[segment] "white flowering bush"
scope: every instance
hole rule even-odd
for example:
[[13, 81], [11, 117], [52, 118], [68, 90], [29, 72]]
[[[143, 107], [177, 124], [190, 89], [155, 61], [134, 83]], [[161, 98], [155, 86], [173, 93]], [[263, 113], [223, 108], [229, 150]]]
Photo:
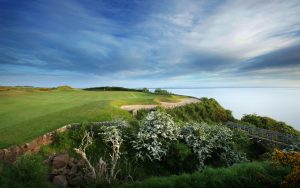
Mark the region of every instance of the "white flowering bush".
[[[117, 175], [120, 170], [117, 169], [118, 162], [121, 156], [120, 148], [123, 142], [125, 136], [124, 131], [128, 126], [128, 122], [121, 120], [114, 120], [107, 122], [102, 122], [94, 123], [94, 127], [91, 127], [91, 131], [85, 131], [80, 145], [78, 148], [74, 148], [75, 152], [80, 155], [85, 162], [86, 162], [87, 166], [91, 173], [91, 177], [94, 179], [99, 178], [103, 178], [107, 180], [109, 184], [116, 180]], [[111, 147], [110, 160], [104, 161], [101, 156], [97, 165], [93, 165], [88, 157], [86, 153], [86, 149], [94, 143], [94, 130], [92, 129], [96, 129], [98, 135], [101, 135], [101, 139]]]
[[[97, 134], [102, 136], [103, 141], [108, 144], [111, 145], [112, 151], [110, 155], [111, 160], [110, 161], [109, 173], [105, 176], [108, 181], [110, 183], [115, 180], [119, 170], [116, 169], [119, 160], [121, 156], [120, 148], [122, 144], [124, 139], [123, 139], [125, 135], [123, 133], [124, 129], [128, 127], [128, 123], [126, 121], [117, 119], [109, 122], [103, 122], [100, 128], [101, 132]], [[104, 162], [101, 157], [100, 161], [106, 166], [106, 162]], [[105, 173], [106, 169], [105, 170], [104, 168], [103, 173]]]
[[160, 160], [166, 155], [168, 150], [171, 143], [178, 138], [179, 134], [179, 129], [173, 120], [171, 116], [164, 112], [158, 111], [153, 111], [148, 114], [143, 121], [140, 128], [136, 138], [133, 142], [132, 140], [133, 148], [137, 150], [136, 157], [143, 160], [143, 159], [147, 158], [151, 160]]
[[206, 159], [210, 158], [215, 151], [221, 152], [219, 156], [223, 159], [227, 159], [230, 155], [230, 163], [234, 163], [236, 161], [241, 157], [237, 156], [233, 150], [232, 143], [232, 139], [233, 133], [229, 128], [221, 126], [209, 125], [203, 123], [199, 124], [193, 123], [185, 126], [181, 129], [181, 133], [184, 140], [187, 145], [191, 147], [193, 151], [196, 155], [198, 159], [198, 164], [200, 169], [204, 168], [204, 163]]
[[119, 142], [123, 142], [123, 137], [127, 136], [122, 132], [129, 126], [127, 122], [124, 120], [115, 119], [115, 120], [110, 121], [106, 122], [102, 122], [98, 123], [98, 126], [100, 126], [100, 133], [97, 134], [101, 135], [104, 142], [111, 143], [116, 141]]

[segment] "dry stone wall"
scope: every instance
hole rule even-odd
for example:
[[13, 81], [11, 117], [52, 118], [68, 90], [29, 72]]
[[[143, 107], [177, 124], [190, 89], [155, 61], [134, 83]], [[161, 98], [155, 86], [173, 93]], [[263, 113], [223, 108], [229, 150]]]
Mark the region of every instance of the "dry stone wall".
[[57, 132], [64, 132], [71, 128], [72, 124], [68, 124], [56, 130], [45, 134], [36, 138], [30, 142], [21, 145], [17, 145], [2, 149], [0, 149], [0, 159], [1, 161], [10, 162], [14, 162], [18, 156], [23, 154], [26, 153], [35, 153], [39, 151], [42, 146], [47, 145], [53, 143], [55, 136]]

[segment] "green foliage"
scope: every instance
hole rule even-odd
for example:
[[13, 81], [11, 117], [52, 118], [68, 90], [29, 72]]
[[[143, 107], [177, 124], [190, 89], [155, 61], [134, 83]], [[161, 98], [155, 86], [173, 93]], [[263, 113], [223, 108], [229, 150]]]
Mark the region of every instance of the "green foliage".
[[127, 121], [119, 119], [115, 119], [111, 121], [97, 123], [96, 126], [92, 127], [95, 129], [98, 129], [98, 135], [101, 135], [102, 139], [106, 142], [108, 142], [112, 139], [115, 139], [120, 140], [117, 138], [122, 137], [126, 136], [122, 133], [129, 127], [129, 123], [128, 125]]
[[136, 116], [134, 117], [138, 120], [141, 120], [145, 118], [146, 116], [151, 110], [147, 109], [140, 109], [139, 111], [138, 109]]
[[143, 88], [142, 91], [148, 93], [150, 92], [148, 88]]
[[166, 156], [162, 162], [162, 163], [168, 170], [174, 174], [179, 174], [185, 172], [193, 172], [195, 169], [195, 161], [197, 161], [197, 159], [195, 155], [193, 153], [192, 149], [185, 144], [183, 143], [178, 142], [171, 145], [169, 151]]
[[283, 133], [291, 134], [300, 136], [300, 132], [296, 130], [292, 127], [283, 122], [277, 121], [269, 117], [257, 116], [259, 115], [253, 114], [247, 114], [249, 115], [244, 115], [241, 119], [242, 122], [245, 122], [260, 128], [272, 130], [277, 131]]
[[55, 136], [55, 143], [54, 143], [57, 148], [66, 150], [70, 149], [70, 148], [72, 144], [70, 139], [69, 138], [69, 133], [67, 132], [60, 132], [62, 133], [57, 133]]
[[214, 123], [225, 122], [229, 121], [234, 119], [231, 113], [231, 111], [224, 109], [215, 99], [201, 98], [201, 102], [197, 103], [194, 103], [172, 109], [166, 109], [167, 113], [171, 115], [176, 121], [187, 122], [193, 121], [198, 122]]
[[234, 150], [242, 152], [247, 153], [249, 152], [249, 148], [252, 143], [245, 131], [238, 129], [232, 129], [232, 134], [233, 132], [232, 139], [232, 144], [234, 148]]
[[47, 187], [51, 187], [50, 184], [47, 179], [47, 174], [48, 170], [47, 168], [43, 163], [41, 157], [40, 157], [36, 155], [30, 155], [26, 154], [18, 158], [13, 165], [8, 165], [10, 164], [5, 165], [1, 171], [0, 172], [0, 187], [8, 187], [21, 188], [26, 187], [30, 188]]
[[163, 90], [163, 89], [158, 88], [156, 89], [155, 89], [154, 93], [160, 95], [170, 95], [173, 94], [167, 91], [168, 90]]
[[143, 181], [139, 181], [131, 184], [124, 184], [119, 187], [126, 188], [140, 187], [151, 188], [161, 188], [163, 187], [168, 188], [170, 187], [177, 188], [187, 187], [185, 188], [193, 187], [197, 187], [202, 188], [206, 187], [217, 188], [238, 188], [243, 187], [248, 188], [271, 187], [279, 187], [282, 180], [285, 175], [289, 173], [289, 168], [280, 166], [274, 166], [270, 163], [264, 162], [253, 162], [247, 163], [238, 164], [228, 168], [216, 168], [218, 169], [208, 168], [202, 172], [198, 172], [191, 174], [184, 174], [177, 176], [175, 175], [167, 177], [155, 177], [147, 179]]

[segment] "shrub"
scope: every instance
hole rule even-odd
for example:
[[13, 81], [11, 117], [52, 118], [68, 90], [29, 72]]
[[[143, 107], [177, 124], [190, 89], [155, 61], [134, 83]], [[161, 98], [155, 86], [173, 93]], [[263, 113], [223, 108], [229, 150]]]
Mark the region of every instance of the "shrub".
[[154, 111], [149, 113], [143, 121], [136, 138], [133, 142], [132, 140], [133, 147], [137, 152], [136, 157], [139, 159], [145, 159], [145, 157], [151, 160], [161, 160], [163, 156], [165, 156], [172, 141], [176, 140], [179, 135], [179, 130], [177, 126], [173, 120], [170, 115], [160, 111]]
[[300, 133], [300, 132], [296, 130], [292, 127], [283, 122], [277, 121], [269, 117], [265, 117], [259, 116], [255, 114], [247, 114], [249, 115], [244, 115], [241, 119], [242, 123], [243, 122], [249, 123], [257, 127], [276, 131], [289, 134], [298, 135], [299, 137]]
[[195, 166], [195, 161], [197, 161], [197, 159], [193, 153], [191, 148], [185, 144], [180, 142], [178, 142], [171, 145], [167, 154], [167, 155], [162, 162], [163, 165], [173, 174], [179, 174], [185, 172], [192, 172], [196, 169]]
[[147, 88], [143, 88], [142, 91], [146, 93], [150, 93], [149, 89]]
[[229, 128], [219, 125], [218, 126], [214, 125], [208, 125], [204, 123], [199, 124], [195, 123], [190, 123], [185, 126], [181, 129], [181, 133], [186, 144], [191, 147], [193, 151], [196, 155], [198, 159], [198, 166], [200, 169], [204, 168], [204, 162], [208, 159], [212, 157], [214, 161], [219, 158], [224, 164], [229, 165], [246, 159], [243, 154], [237, 151], [233, 151], [232, 139], [233, 133]]
[[43, 163], [41, 157], [34, 155], [24, 154], [26, 155], [21, 156], [17, 159], [13, 165], [6, 165], [0, 173], [0, 187], [28, 187], [32, 188], [37, 187], [50, 187], [50, 185], [47, 179], [47, 168]]
[[[117, 179], [117, 175], [119, 171], [117, 166], [121, 155], [120, 149], [122, 144], [124, 135], [123, 132], [128, 126], [128, 122], [121, 120], [113, 120], [113, 121], [97, 123], [90, 127], [90, 130], [85, 132], [80, 145], [76, 148], [74, 148], [75, 152], [84, 160], [91, 175], [92, 179], [96, 180], [97, 178], [101, 180], [107, 180], [108, 184], [112, 184]], [[107, 144], [110, 149], [110, 159], [105, 159], [103, 155], [98, 159], [98, 163], [95, 165], [91, 162], [91, 158], [87, 156], [87, 149], [95, 143], [94, 136], [94, 131], [97, 131], [97, 134], [100, 135], [101, 140], [106, 144]]]
[[173, 93], [171, 93], [166, 90], [165, 90], [158, 88], [159, 89], [155, 89], [154, 93], [160, 95], [169, 95]]
[[185, 122], [195, 121], [196, 122], [217, 123], [231, 121], [234, 119], [231, 113], [231, 111], [224, 109], [216, 100], [212, 99], [205, 98], [201, 98], [201, 102], [189, 104], [171, 109], [167, 109], [166, 112], [172, 116], [176, 121]]
[[283, 165], [291, 166], [292, 168], [291, 172], [285, 177], [283, 182], [282, 183], [283, 186], [286, 187], [298, 187], [296, 186], [300, 184], [300, 152], [293, 152], [295, 151], [290, 152], [286, 152], [278, 150], [275, 150], [273, 154], [273, 161], [276, 163]]

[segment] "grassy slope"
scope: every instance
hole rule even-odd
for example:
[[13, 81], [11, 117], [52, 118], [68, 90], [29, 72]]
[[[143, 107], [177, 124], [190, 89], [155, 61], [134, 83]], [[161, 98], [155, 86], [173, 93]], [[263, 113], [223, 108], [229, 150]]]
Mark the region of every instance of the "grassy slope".
[[6, 147], [10, 145], [23, 143], [45, 133], [69, 123], [91, 121], [95, 121], [108, 120], [112, 118], [121, 117], [129, 120], [133, 117], [128, 112], [121, 110], [118, 106], [125, 104], [151, 104], [156, 103], [160, 100], [174, 101], [179, 100], [174, 96], [160, 96], [139, 92], [115, 91], [104, 91], [100, 92], [79, 90], [63, 91], [58, 90], [44, 91], [37, 91], [29, 89], [16, 89], [14, 90], [0, 91], [0, 148]]

